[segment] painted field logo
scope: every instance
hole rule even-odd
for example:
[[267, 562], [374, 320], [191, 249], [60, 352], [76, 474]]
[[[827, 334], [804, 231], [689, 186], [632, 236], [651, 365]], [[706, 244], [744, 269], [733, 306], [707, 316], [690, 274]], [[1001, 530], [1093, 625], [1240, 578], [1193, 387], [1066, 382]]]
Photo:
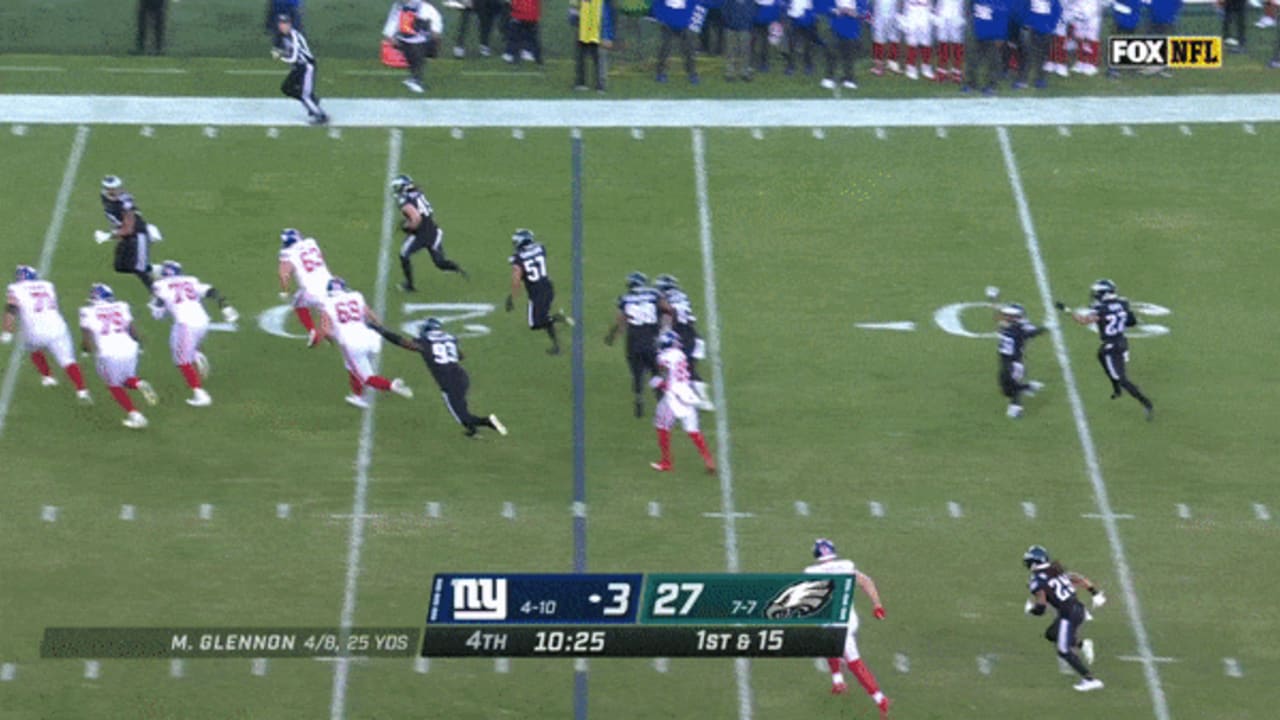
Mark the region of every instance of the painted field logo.
[[835, 584], [831, 579], [823, 580], [799, 581], [785, 588], [770, 601], [765, 610], [765, 616], [771, 620], [803, 618], [811, 616], [819, 612], [827, 605], [835, 590]]
[[1172, 68], [1220, 68], [1222, 64], [1222, 38], [1215, 36], [1173, 36], [1169, 37], [1111, 36], [1108, 42], [1108, 65], [1115, 68], [1167, 67]]

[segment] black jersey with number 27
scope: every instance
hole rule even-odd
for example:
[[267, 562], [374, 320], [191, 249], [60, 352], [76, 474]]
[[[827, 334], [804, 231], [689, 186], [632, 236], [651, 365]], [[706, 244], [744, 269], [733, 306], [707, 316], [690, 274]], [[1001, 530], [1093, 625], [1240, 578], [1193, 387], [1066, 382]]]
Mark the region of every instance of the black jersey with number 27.
[[1138, 319], [1131, 309], [1128, 299], [1123, 298], [1111, 298], [1113, 299], [1096, 301], [1091, 306], [1091, 310], [1096, 318], [1096, 324], [1100, 339], [1104, 342], [1115, 342], [1123, 339], [1126, 329], [1138, 324]]

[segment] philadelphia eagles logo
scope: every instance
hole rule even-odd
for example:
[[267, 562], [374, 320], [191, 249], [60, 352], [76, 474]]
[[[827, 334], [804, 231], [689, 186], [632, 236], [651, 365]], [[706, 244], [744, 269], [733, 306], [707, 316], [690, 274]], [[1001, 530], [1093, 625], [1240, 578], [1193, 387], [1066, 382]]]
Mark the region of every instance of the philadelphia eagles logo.
[[816, 614], [826, 607], [836, 588], [832, 579], [798, 581], [785, 588], [770, 601], [765, 610], [765, 616], [772, 620], [805, 618]]

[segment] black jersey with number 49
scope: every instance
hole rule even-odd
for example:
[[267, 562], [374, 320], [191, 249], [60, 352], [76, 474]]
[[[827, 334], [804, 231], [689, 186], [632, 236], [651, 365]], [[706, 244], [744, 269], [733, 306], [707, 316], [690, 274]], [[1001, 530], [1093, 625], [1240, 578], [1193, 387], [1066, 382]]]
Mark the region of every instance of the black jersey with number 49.
[[617, 307], [624, 315], [629, 331], [650, 329], [657, 330], [659, 323], [659, 310], [658, 305], [661, 295], [655, 288], [641, 287], [629, 291], [618, 299]]
[[1096, 325], [1102, 342], [1111, 342], [1123, 339], [1126, 328], [1138, 325], [1138, 319], [1131, 309], [1128, 300], [1124, 298], [1111, 298], [1113, 299], [1095, 301], [1091, 306], [1091, 310], [1096, 317]]
[[398, 196], [398, 205], [402, 208], [407, 205], [414, 207], [421, 217], [417, 232], [422, 236], [430, 237], [434, 235], [435, 222], [433, 214], [433, 208], [421, 190], [414, 186]]
[[1055, 574], [1050, 569], [1032, 571], [1029, 582], [1029, 591], [1033, 595], [1040, 590], [1044, 591], [1047, 602], [1062, 614], [1068, 614], [1079, 601], [1076, 594], [1074, 583], [1066, 572]]
[[545, 248], [541, 243], [531, 242], [523, 245], [516, 250], [515, 254], [509, 257], [509, 263], [521, 268], [523, 282], [527, 292], [531, 296], [538, 290], [546, 287], [550, 282]]
[[1044, 328], [1038, 327], [1028, 322], [1020, 321], [1006, 324], [1000, 328], [997, 335], [998, 341], [998, 353], [1003, 361], [1022, 362], [1026, 341], [1044, 332]]
[[427, 333], [426, 338], [419, 340], [421, 354], [431, 374], [442, 388], [460, 377], [464, 371], [460, 364], [461, 355], [457, 338], [449, 333], [439, 330], [434, 330]]

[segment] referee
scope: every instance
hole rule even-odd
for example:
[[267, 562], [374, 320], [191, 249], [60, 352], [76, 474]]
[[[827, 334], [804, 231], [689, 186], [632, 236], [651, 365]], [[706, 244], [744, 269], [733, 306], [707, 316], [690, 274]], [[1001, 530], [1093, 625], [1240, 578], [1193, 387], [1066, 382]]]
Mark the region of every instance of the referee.
[[272, 56], [293, 67], [281, 86], [281, 90], [285, 96], [297, 99], [302, 103], [308, 114], [310, 123], [314, 125], [326, 124], [330, 119], [321, 109], [315, 91], [316, 61], [304, 36], [293, 27], [293, 18], [287, 14], [281, 14], [276, 17], [278, 34], [272, 52]]

